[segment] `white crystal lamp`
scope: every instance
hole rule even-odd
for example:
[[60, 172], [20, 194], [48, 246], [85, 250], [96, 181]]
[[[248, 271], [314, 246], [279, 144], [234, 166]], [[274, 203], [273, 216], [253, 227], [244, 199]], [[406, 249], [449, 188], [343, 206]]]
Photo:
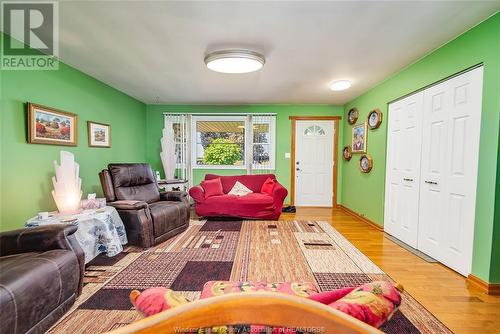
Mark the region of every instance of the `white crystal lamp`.
[[81, 180], [79, 177], [79, 165], [75, 162], [73, 153], [65, 151], [60, 151], [60, 165], [58, 165], [56, 161], [54, 161], [55, 173], [56, 174], [52, 179], [54, 188], [52, 191], [52, 195], [57, 206], [59, 213], [64, 214], [72, 214], [78, 212], [80, 208], [80, 202], [82, 194], [81, 187]]
[[166, 179], [170, 180], [174, 179], [176, 158], [175, 154], [175, 150], [174, 133], [172, 126], [168, 126], [162, 130], [161, 146], [161, 150], [160, 155], [164, 170]]

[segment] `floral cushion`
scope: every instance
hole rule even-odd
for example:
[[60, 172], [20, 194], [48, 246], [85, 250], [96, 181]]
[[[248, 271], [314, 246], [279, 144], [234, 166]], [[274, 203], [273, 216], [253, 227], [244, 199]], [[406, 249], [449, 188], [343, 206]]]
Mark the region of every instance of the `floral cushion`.
[[[320, 293], [315, 284], [310, 282], [276, 282], [272, 283], [258, 282], [216, 281], [210, 281], [205, 284], [201, 294], [200, 299], [223, 295], [233, 293], [240, 293], [260, 291], [265, 291], [276, 292], [303, 297], [314, 295]], [[302, 332], [286, 328], [274, 327], [272, 328], [265, 326], [253, 324], [251, 325], [229, 326], [223, 326], [217, 327], [215, 332], [223, 334], [230, 333], [251, 333], [255, 334], [274, 333], [302, 333]]]
[[181, 294], [170, 289], [159, 287], [157, 288], [151, 288], [144, 291], [142, 293], [137, 290], [133, 290], [130, 295], [130, 301], [140, 313], [147, 317], [180, 305], [191, 302]]
[[[259, 291], [267, 291], [276, 292], [308, 298], [324, 304], [350, 315], [366, 323], [378, 328], [385, 322], [390, 319], [401, 302], [401, 296], [402, 286], [394, 286], [390, 282], [382, 281], [371, 282], [358, 287], [352, 287], [323, 292], [319, 292], [315, 284], [308, 282], [279, 282], [275, 283], [253, 282], [219, 281], [210, 281], [205, 284], [201, 293], [200, 299], [232, 293], [241, 293]], [[166, 288], [153, 288], [140, 292], [136, 290], [132, 291], [130, 298], [135, 308], [145, 316], [149, 316], [176, 306], [190, 302], [181, 294]], [[243, 325], [239, 326], [222, 326], [211, 329], [207, 332], [228, 333], [237, 329], [245, 331], [249, 329], [251, 333], [273, 333], [277, 331], [281, 333], [292, 333], [281, 328], [269, 328], [257, 325]]]
[[385, 281], [377, 281], [368, 283], [356, 288], [347, 288], [324, 292], [308, 297], [311, 299], [320, 302], [345, 313], [354, 317], [370, 325], [378, 328], [392, 317], [392, 316], [401, 302], [401, 297], [400, 292], [404, 289], [400, 286], [395, 286], [389, 282]]
[[308, 282], [279, 282], [275, 283], [253, 282], [220, 281], [210, 281], [205, 284], [200, 297], [202, 299], [214, 296], [224, 295], [229, 293], [265, 291], [279, 292], [303, 297], [307, 297], [311, 295], [316, 294], [319, 292], [315, 284]]

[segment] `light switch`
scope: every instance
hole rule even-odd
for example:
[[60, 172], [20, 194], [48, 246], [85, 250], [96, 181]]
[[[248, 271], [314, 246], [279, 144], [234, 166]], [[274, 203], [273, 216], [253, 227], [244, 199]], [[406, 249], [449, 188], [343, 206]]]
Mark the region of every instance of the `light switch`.
[[290, 159], [291, 157], [290, 153], [285, 153], [285, 157], [286, 159]]

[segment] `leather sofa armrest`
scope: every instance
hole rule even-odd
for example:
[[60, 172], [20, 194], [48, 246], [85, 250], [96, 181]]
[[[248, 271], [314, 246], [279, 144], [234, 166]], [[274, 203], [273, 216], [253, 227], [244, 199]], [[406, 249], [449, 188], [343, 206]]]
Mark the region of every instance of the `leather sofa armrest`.
[[85, 264], [85, 256], [83, 251], [74, 234], [78, 228], [76, 225], [62, 224], [49, 224], [51, 225], [40, 226], [32, 228], [26, 228], [0, 233], [0, 256], [4, 256], [29, 252], [42, 252], [57, 249], [62, 249], [72, 251], [75, 255], [78, 261], [80, 272], [79, 284], [76, 293], [80, 296], [83, 286], [83, 280]]
[[147, 203], [143, 201], [125, 200], [118, 200], [120, 201], [116, 201], [107, 203], [109, 206], [113, 206], [114, 207], [118, 210], [136, 210], [145, 209], [149, 207]]
[[0, 256], [29, 252], [40, 252], [55, 249], [60, 249], [73, 250], [74, 247], [70, 240], [70, 236], [77, 231], [77, 226], [65, 224], [49, 224], [51, 225], [40, 226], [32, 228], [26, 228], [0, 233]]
[[147, 248], [151, 247], [154, 243], [154, 235], [153, 220], [152, 218], [149, 204], [143, 201], [129, 200], [121, 200], [107, 203], [109, 206], [113, 206], [117, 211], [124, 224], [129, 244], [138, 245]]
[[111, 175], [108, 169], [104, 169], [99, 173], [99, 177], [102, 189], [107, 202], [112, 202], [116, 200], [116, 197], [114, 189], [113, 182]]
[[189, 189], [189, 195], [197, 202], [203, 202], [205, 198], [204, 193], [204, 189], [199, 185], [198, 185]]
[[179, 201], [177, 202], [187, 201], [187, 192], [181, 191], [168, 191], [166, 192], [160, 192], [160, 200], [163, 201]]

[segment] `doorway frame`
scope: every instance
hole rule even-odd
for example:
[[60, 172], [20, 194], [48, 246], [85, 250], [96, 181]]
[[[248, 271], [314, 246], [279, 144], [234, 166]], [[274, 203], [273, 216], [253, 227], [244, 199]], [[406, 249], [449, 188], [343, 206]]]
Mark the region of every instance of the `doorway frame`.
[[290, 205], [295, 205], [295, 164], [296, 132], [296, 121], [321, 121], [319, 120], [333, 121], [334, 125], [333, 148], [334, 146], [333, 159], [333, 185], [332, 208], [338, 208], [339, 206], [337, 203], [337, 192], [338, 164], [338, 135], [339, 123], [342, 118], [341, 116], [288, 116], [291, 121], [291, 164], [290, 162], [291, 178]]

